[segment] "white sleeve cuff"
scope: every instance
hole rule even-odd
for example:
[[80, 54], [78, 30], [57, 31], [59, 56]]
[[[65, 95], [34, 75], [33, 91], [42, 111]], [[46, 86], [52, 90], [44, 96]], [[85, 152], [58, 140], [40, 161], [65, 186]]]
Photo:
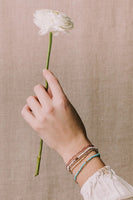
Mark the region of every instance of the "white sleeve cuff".
[[90, 177], [87, 180], [83, 185], [81, 188], [80, 193], [83, 196], [84, 200], [119, 200], [126, 199], [132, 197], [133, 197], [133, 187], [120, 177], [116, 175], [116, 173], [109, 167], [111, 166], [104, 166], [104, 167], [100, 169], [96, 172]]

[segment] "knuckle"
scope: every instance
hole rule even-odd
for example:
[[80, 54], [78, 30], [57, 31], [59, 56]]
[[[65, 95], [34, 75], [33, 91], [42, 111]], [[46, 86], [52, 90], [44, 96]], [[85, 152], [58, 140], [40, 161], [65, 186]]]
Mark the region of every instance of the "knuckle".
[[46, 121], [46, 113], [42, 112], [38, 115], [38, 123], [40, 123], [40, 125]]
[[44, 115], [42, 116], [41, 116], [38, 118], [39, 122], [44, 123], [46, 121], [46, 117]]
[[42, 109], [43, 117], [46, 118], [48, 114], [52, 114], [55, 110], [54, 106], [47, 106], [47, 107]]
[[28, 102], [32, 100], [33, 100], [34, 97], [33, 96], [29, 96], [26, 101]]
[[53, 113], [55, 109], [54, 108], [52, 105], [51, 107], [47, 107], [46, 112], [48, 114], [49, 114]]
[[39, 90], [37, 89], [42, 88], [42, 85], [41, 84], [38, 84], [34, 86], [34, 91]]
[[62, 100], [61, 98], [59, 102], [58, 100], [58, 105], [62, 107], [63, 108], [67, 108], [68, 104], [68, 102], [66, 98], [62, 97]]
[[33, 129], [38, 132], [40, 129], [40, 125], [38, 121], [35, 123], [34, 122]]
[[33, 125], [33, 128], [37, 133], [40, 129], [38, 125]]

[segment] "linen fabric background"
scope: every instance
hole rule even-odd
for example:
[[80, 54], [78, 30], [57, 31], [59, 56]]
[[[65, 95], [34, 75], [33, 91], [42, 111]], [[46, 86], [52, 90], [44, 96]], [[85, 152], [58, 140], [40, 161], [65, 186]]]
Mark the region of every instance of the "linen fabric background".
[[89, 0], [24, 0], [0, 0], [0, 107], [0, 199], [7, 200], [66, 200], [70, 199], [77, 200], [83, 199], [79, 192], [80, 188], [74, 181], [72, 175], [66, 171], [63, 159], [54, 151], [44, 143], [40, 171], [40, 175], [35, 178], [36, 159], [39, 149], [40, 141], [39, 137], [24, 120], [21, 115], [21, 110], [26, 103], [26, 98], [31, 95], [35, 95], [32, 88], [39, 83], [44, 84], [44, 79], [42, 75], [42, 71], [45, 66], [48, 47], [49, 35], [39, 36], [38, 33], [39, 29], [33, 23], [33, 13], [38, 9], [52, 9], [61, 11], [71, 17], [74, 22], [74, 29], [68, 34], [63, 34], [53, 37], [53, 42], [49, 69], [53, 72], [60, 82], [66, 94], [78, 112], [85, 125], [88, 136], [92, 143], [97, 146], [106, 165], [110, 165], [115, 172], [129, 183], [133, 185], [133, 172], [132, 168], [133, 164], [133, 94], [133, 0]]

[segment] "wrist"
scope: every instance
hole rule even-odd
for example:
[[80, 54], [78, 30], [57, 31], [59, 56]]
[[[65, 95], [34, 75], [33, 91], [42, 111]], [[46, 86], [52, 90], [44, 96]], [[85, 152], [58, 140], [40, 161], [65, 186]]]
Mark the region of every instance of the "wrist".
[[66, 162], [67, 164], [69, 160], [80, 151], [81, 151], [81, 149], [88, 145], [92, 146], [90, 145], [92, 145], [90, 141], [86, 138], [85, 139], [84, 135], [82, 135], [78, 137], [72, 142], [71, 143], [68, 147], [66, 151], [62, 151], [61, 156], [63, 159], [66, 165]]
[[[85, 182], [86, 182], [88, 178], [92, 176], [94, 173], [106, 165], [104, 163], [101, 159], [102, 158], [96, 157], [94, 158], [87, 163], [87, 165], [85, 165], [85, 166], [81, 171], [77, 177], [77, 183], [78, 183], [81, 188]], [[89, 153], [87, 157], [79, 164], [75, 167], [74, 168], [72, 171], [73, 177], [74, 177], [79, 170], [83, 163], [92, 156], [96, 154], [98, 152], [94, 151], [91, 151], [93, 152]]]

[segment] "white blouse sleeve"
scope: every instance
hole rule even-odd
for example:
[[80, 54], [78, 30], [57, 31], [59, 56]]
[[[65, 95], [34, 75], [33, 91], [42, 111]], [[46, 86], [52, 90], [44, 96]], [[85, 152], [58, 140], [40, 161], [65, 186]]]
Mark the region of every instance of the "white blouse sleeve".
[[100, 169], [96, 172], [90, 177], [87, 180], [83, 185], [81, 188], [80, 193], [83, 197], [84, 200], [120, 200], [129, 198], [133, 199], [133, 187], [120, 177], [116, 175], [116, 173], [109, 167], [111, 166], [104, 166], [104, 167]]

